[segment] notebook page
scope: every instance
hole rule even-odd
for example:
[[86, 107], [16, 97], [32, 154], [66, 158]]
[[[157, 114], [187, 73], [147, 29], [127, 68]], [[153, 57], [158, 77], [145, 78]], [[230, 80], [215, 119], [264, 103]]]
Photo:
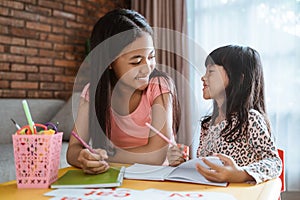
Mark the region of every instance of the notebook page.
[[[194, 168], [196, 167], [196, 163], [198, 163], [203, 166], [207, 168], [209, 167], [203, 162], [201, 158], [195, 158], [197, 159], [192, 159], [179, 165], [178, 168]], [[219, 158], [218, 157], [211, 156], [207, 157], [204, 158], [211, 162], [217, 165], [218, 165], [222, 166], [223, 164]]]
[[[221, 186], [225, 186], [228, 184], [226, 183], [217, 183], [209, 181], [202, 176], [196, 169], [196, 163], [200, 163], [200, 165], [207, 167], [207, 165], [200, 159], [202, 158], [196, 158], [198, 159], [193, 159], [181, 164], [175, 169], [170, 173], [166, 179], [167, 180], [177, 181], [194, 183], [212, 185]], [[223, 165], [219, 158], [215, 157], [206, 157], [208, 160], [214, 163], [219, 165]]]
[[147, 180], [164, 180], [167, 175], [174, 169], [174, 167], [166, 166], [147, 165], [145, 164], [135, 164], [126, 168], [124, 178], [130, 179]]

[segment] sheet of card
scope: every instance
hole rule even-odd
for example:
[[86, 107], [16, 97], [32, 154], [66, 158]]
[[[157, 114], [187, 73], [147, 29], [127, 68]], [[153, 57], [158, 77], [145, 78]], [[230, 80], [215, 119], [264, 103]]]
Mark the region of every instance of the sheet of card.
[[167, 191], [154, 189], [142, 190], [135, 190], [123, 188], [115, 188], [111, 189], [61, 189], [53, 190], [43, 195], [52, 197], [51, 200], [120, 200], [118, 199], [125, 200], [138, 200], [136, 199], [151, 200], [155, 199], [164, 200], [191, 200], [195, 199], [208, 200], [222, 199], [223, 200], [236, 200], [232, 195], [224, 193], [218, 192], [212, 192], [190, 191]]

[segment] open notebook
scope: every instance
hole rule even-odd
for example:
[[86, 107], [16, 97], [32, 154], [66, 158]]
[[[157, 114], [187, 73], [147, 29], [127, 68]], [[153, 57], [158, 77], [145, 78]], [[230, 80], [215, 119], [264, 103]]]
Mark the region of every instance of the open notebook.
[[126, 167], [117, 168], [111, 167], [105, 172], [100, 174], [94, 175], [84, 173], [82, 170], [70, 170], [68, 171], [61, 177], [58, 180], [51, 184], [51, 188], [100, 188], [113, 187], [117, 187], [122, 185], [125, 168]]
[[[176, 167], [166, 166], [149, 165], [141, 164], [135, 164], [131, 166], [126, 168], [124, 178], [128, 179], [145, 180], [156, 180], [165, 181], [163, 180], [174, 181], [202, 184], [220, 186], [227, 186], [227, 182], [218, 183], [216, 182], [212, 182], [204, 178], [196, 169], [195, 165], [198, 163], [206, 167], [208, 166], [199, 158], [196, 159], [193, 159], [183, 163]], [[223, 165], [219, 158], [215, 157], [205, 157], [210, 161], [218, 165]]]

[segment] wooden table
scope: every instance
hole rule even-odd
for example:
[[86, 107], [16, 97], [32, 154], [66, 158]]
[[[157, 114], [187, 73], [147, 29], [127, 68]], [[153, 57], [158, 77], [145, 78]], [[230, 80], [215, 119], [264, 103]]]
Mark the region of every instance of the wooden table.
[[[196, 190], [204, 192], [222, 192], [232, 194], [236, 199], [241, 200], [277, 200], [280, 194], [281, 182], [279, 178], [277, 178], [258, 185], [252, 185], [244, 183], [231, 183], [226, 187], [220, 187], [204, 185], [186, 183], [165, 181], [150, 181], [132, 180], [128, 180], [124, 179], [123, 183], [122, 188], [127, 188], [139, 190], [149, 189], [151, 188], [163, 190], [176, 191], [194, 191]], [[32, 200], [39, 199], [48, 199], [50, 198], [42, 195], [52, 189], [18, 189], [16, 181], [10, 181], [0, 184], [0, 195], [1, 199], [9, 200], [12, 199]], [[63, 175], [67, 171], [71, 169], [76, 169], [72, 167], [68, 167], [59, 170], [59, 176]]]

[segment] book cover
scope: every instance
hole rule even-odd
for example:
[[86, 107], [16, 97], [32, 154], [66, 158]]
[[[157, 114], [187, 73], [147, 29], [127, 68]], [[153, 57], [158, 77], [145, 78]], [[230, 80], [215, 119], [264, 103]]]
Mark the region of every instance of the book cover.
[[[201, 159], [197, 158], [198, 159], [193, 159], [183, 163], [176, 167], [166, 166], [160, 166], [140, 164], [135, 164], [131, 166], [126, 168], [124, 178], [130, 179], [143, 180], [159, 180], [164, 181], [162, 180], [175, 181], [202, 184], [218, 186], [227, 186], [228, 183], [225, 182], [223, 183], [212, 182], [204, 178], [196, 169], [195, 165], [198, 163], [206, 167], [207, 167]], [[223, 165], [221, 161], [216, 157], [205, 157], [210, 161], [214, 163], [219, 165]]]
[[100, 188], [113, 187], [117, 187], [122, 185], [125, 168], [125, 167], [118, 168], [114, 168], [110, 167], [106, 172], [99, 174], [93, 175], [84, 173], [82, 170], [70, 170], [68, 171], [56, 181], [55, 182], [51, 184], [51, 188]]

